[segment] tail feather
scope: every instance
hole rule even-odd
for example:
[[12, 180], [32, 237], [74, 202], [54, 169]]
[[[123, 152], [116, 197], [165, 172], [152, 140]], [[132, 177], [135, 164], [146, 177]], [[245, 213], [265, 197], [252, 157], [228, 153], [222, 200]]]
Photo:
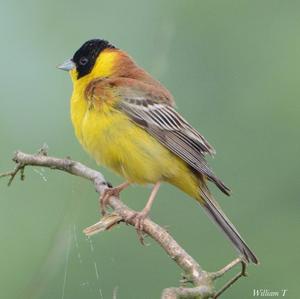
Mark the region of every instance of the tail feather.
[[204, 208], [206, 212], [210, 217], [221, 229], [226, 235], [233, 244], [236, 249], [240, 252], [245, 259], [246, 262], [252, 262], [258, 264], [259, 262], [257, 258], [245, 242], [240, 235], [237, 230], [224, 213], [218, 204], [211, 195], [208, 190], [203, 190], [202, 188], [201, 192], [201, 196], [205, 201], [201, 203]]

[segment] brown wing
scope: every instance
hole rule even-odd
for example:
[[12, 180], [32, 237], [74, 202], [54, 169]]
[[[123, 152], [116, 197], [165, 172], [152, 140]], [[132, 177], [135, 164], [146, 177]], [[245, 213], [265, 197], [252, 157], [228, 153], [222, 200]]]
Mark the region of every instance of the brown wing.
[[173, 107], [174, 101], [169, 97], [169, 93], [164, 90], [133, 79], [123, 78], [118, 78], [114, 79], [108, 79], [100, 82], [93, 87], [93, 95], [103, 93], [107, 86], [113, 89], [116, 100], [114, 104], [117, 109], [123, 112], [134, 122], [145, 130], [171, 151], [185, 161], [191, 168], [200, 173], [216, 184], [225, 194], [229, 195], [229, 189], [214, 174], [207, 164], [205, 158], [205, 154], [215, 155], [215, 150], [200, 133], [195, 130], [186, 120], [177, 113]]

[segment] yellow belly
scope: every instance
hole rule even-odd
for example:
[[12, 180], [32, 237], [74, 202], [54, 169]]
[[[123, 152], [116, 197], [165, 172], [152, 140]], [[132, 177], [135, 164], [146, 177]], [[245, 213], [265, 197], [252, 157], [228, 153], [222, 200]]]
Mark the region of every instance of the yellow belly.
[[126, 115], [110, 107], [102, 106], [101, 111], [93, 109], [88, 109], [87, 104], [81, 101], [77, 102], [72, 99], [71, 114], [77, 138], [88, 153], [99, 163], [113, 170], [130, 182], [141, 184], [154, 183], [158, 181], [167, 181], [181, 189], [185, 192], [194, 197], [198, 197], [198, 180], [188, 167], [185, 162], [171, 152], [145, 131], [130, 121]]

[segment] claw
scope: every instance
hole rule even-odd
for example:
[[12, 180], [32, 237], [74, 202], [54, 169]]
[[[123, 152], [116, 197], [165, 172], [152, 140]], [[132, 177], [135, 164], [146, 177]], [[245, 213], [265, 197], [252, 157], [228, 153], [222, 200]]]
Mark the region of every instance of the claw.
[[125, 222], [127, 222], [135, 220], [135, 228], [137, 232], [139, 240], [143, 246], [144, 244], [145, 246], [143, 232], [144, 226], [144, 222], [148, 215], [148, 212], [143, 210], [139, 212], [134, 212], [131, 216], [125, 219]]
[[99, 199], [100, 208], [102, 216], [106, 215], [107, 211], [106, 212], [106, 207], [108, 203], [108, 199], [112, 196], [117, 195], [119, 194], [114, 194], [114, 188], [107, 188], [109, 189], [105, 189], [105, 190], [102, 194]]
[[120, 192], [129, 186], [129, 183], [127, 182], [124, 183], [116, 187], [111, 187], [104, 190], [104, 191], [99, 198], [100, 209], [102, 216], [106, 215], [107, 211], [106, 210], [106, 206], [108, 205], [108, 201], [110, 197], [115, 196], [115, 197], [119, 197]]
[[160, 186], [160, 182], [156, 182], [152, 190], [149, 198], [146, 205], [142, 211], [138, 212], [134, 212], [131, 216], [123, 220], [127, 223], [132, 220], [135, 219], [135, 226], [138, 236], [139, 239], [142, 245], [145, 245], [144, 240], [143, 234], [144, 224], [145, 219], [148, 215], [151, 209], [151, 207], [156, 196]]
[[146, 211], [140, 211], [142, 212], [137, 212], [133, 214], [132, 219], [135, 219], [135, 228], [140, 231], [143, 231], [144, 227], [144, 222], [148, 214], [148, 213], [144, 212]]

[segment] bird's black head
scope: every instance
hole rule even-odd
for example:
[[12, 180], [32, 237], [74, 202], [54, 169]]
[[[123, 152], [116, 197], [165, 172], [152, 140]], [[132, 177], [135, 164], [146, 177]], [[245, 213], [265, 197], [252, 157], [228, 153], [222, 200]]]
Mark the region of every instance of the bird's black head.
[[104, 49], [111, 48], [116, 48], [108, 42], [108, 41], [100, 39], [93, 39], [84, 43], [75, 53], [72, 59], [76, 66], [76, 68], [78, 75], [77, 79], [78, 79], [90, 73], [94, 66], [98, 56]]

